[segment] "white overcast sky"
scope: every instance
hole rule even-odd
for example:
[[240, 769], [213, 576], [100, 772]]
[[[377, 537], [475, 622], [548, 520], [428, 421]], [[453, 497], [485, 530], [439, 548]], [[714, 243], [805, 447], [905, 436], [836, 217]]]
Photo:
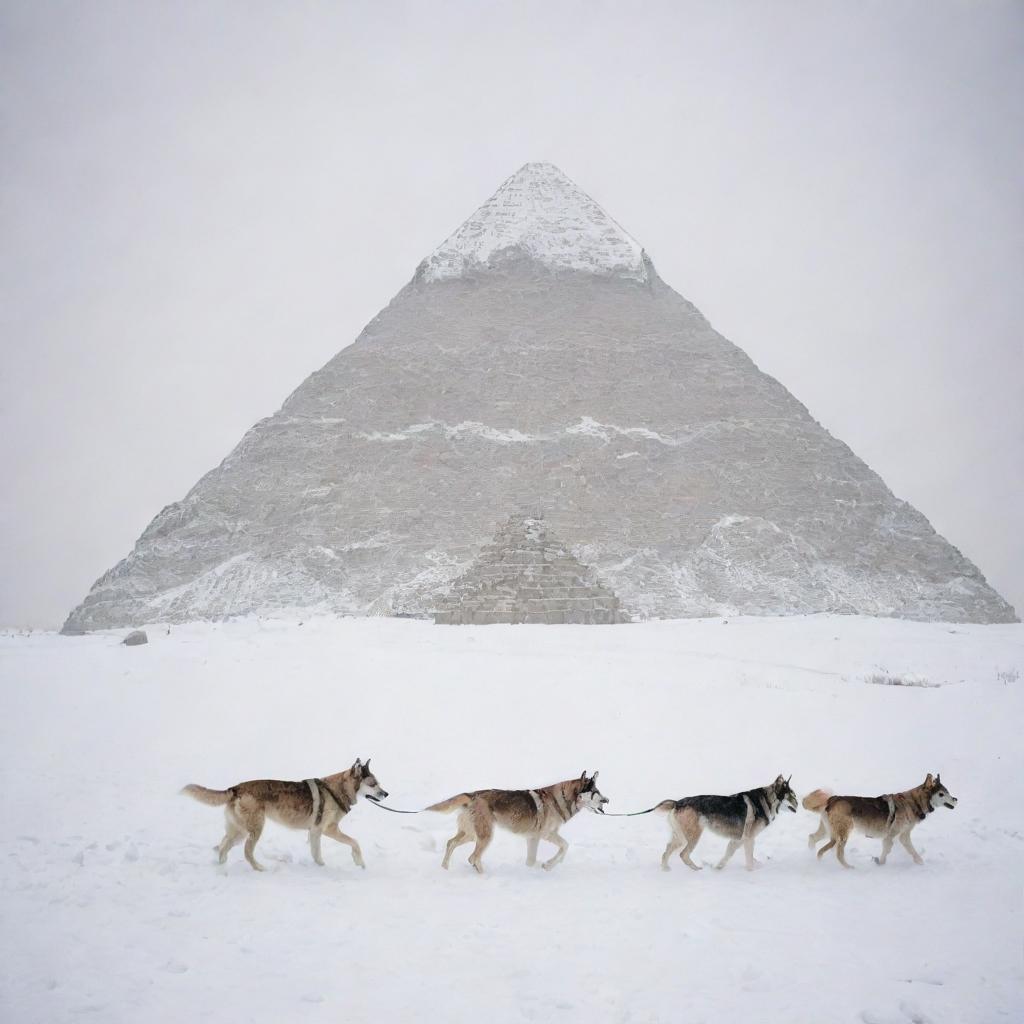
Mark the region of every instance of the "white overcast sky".
[[0, 625], [57, 626], [98, 576], [125, 555], [151, 518], [221, 460], [249, 427], [355, 336], [408, 279], [421, 259], [525, 161], [554, 161], [644, 245], [663, 279], [692, 302], [963, 551], [1020, 611], [1024, 610], [1024, 189], [1024, 3], [944, 2], [516, 2], [66, 2], [0, 0]]

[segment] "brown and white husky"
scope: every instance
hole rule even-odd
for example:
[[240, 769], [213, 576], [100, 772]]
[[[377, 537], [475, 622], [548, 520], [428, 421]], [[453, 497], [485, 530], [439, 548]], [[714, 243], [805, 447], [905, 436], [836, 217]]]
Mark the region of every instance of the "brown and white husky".
[[354, 863], [361, 868], [365, 867], [358, 841], [340, 831], [338, 824], [362, 795], [372, 801], [382, 800], [388, 796], [371, 771], [369, 758], [364, 765], [358, 758], [350, 769], [320, 778], [312, 778], [300, 781], [258, 780], [240, 783], [225, 790], [215, 790], [193, 784], [185, 786], [181, 792], [205, 804], [225, 807], [226, 828], [224, 837], [216, 848], [222, 865], [230, 849], [245, 838], [245, 858], [256, 871], [265, 870], [254, 858], [254, 851], [267, 818], [293, 829], [308, 830], [310, 848], [315, 862], [323, 867], [320, 845], [321, 836], [325, 835], [351, 848]]
[[532, 790], [505, 790], [491, 789], [462, 793], [425, 809], [442, 813], [459, 812], [456, 834], [448, 841], [441, 867], [447, 869], [453, 852], [459, 845], [474, 842], [475, 846], [468, 860], [478, 873], [483, 873], [481, 857], [492, 840], [495, 825], [527, 838], [527, 866], [535, 865], [539, 840], [544, 839], [558, 847], [556, 854], [541, 865], [549, 871], [564, 858], [569, 845], [559, 834], [559, 828], [584, 808], [599, 813], [608, 800], [596, 788], [597, 771], [589, 779], [585, 771], [579, 778]]
[[957, 801], [941, 782], [940, 776], [929, 773], [923, 783], [907, 791], [874, 797], [836, 796], [823, 789], [815, 790], [803, 799], [803, 808], [820, 813], [819, 829], [808, 838], [808, 845], [812, 850], [820, 840], [828, 836], [830, 840], [816, 853], [819, 858], [835, 846], [837, 859], [845, 867], [850, 867], [845, 858], [845, 847], [852, 832], [857, 828], [869, 837], [882, 839], [882, 854], [874, 860], [879, 864], [884, 864], [897, 837], [917, 865], [924, 861], [911, 842], [910, 834], [917, 824], [938, 807], [955, 808]]

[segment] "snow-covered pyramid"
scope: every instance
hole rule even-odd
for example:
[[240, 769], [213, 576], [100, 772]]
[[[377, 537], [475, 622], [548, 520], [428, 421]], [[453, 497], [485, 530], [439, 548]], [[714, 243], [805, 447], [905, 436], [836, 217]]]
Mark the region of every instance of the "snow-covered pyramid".
[[352, 344], [299, 386], [277, 414], [255, 425], [222, 463], [150, 524], [129, 556], [103, 576], [66, 621], [66, 632], [293, 608], [353, 613], [429, 615], [490, 539], [495, 526], [522, 507], [539, 511], [550, 530], [616, 594], [630, 617], [843, 612], [963, 621], [1013, 621], [1014, 612], [970, 563], [784, 389], [714, 330], [696, 309], [661, 281], [640, 245], [551, 164], [527, 164], [421, 265], [410, 282]]

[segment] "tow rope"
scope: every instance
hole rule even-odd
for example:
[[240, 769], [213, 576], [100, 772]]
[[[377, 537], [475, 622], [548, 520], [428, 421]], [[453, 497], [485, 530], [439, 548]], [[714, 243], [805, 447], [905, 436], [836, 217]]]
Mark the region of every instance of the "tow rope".
[[[381, 809], [392, 813], [403, 814], [416, 814], [423, 812], [420, 810], [407, 810], [392, 808], [378, 801], [367, 797], [369, 803]], [[657, 805], [645, 810], [633, 812], [607, 812], [603, 811], [597, 812], [600, 816], [636, 816], [645, 815], [651, 813], [655, 810]]]
[[392, 813], [405, 814], [415, 814], [422, 813], [418, 810], [402, 810], [389, 807], [378, 801], [371, 798], [367, 798], [369, 803], [379, 808]]
[[654, 811], [657, 805], [642, 811], [630, 812], [603, 812], [605, 811], [597, 812], [602, 816], [636, 816], [648, 814]]

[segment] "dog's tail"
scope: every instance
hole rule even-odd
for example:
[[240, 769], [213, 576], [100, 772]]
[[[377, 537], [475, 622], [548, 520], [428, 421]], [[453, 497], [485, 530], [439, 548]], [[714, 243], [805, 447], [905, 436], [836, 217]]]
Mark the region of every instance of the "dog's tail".
[[194, 784], [188, 784], [180, 791], [182, 795], [187, 795], [202, 803], [213, 806], [226, 805], [232, 799], [233, 793], [229, 790], [215, 790]]
[[438, 803], [426, 807], [425, 810], [434, 812], [445, 813], [452, 813], [453, 811], [467, 807], [472, 802], [472, 797], [468, 794], [463, 793]]
[[830, 791], [823, 789], [816, 789], [803, 798], [802, 805], [805, 809], [816, 812], [823, 811], [832, 794]]
[[668, 813], [676, 808], [676, 801], [672, 799], [666, 799], [653, 807], [652, 810], [656, 812]]

